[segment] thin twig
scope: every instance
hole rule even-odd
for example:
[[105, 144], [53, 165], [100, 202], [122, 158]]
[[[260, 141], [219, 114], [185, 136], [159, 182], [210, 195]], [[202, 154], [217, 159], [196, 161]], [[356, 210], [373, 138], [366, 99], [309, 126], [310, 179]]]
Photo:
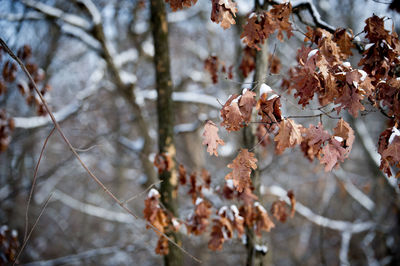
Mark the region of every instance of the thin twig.
[[44, 106], [45, 110], [49, 115], [55, 127], [66, 144], [82, 166], [93, 180], [104, 190], [109, 197], [113, 200], [123, 209], [135, 218], [144, 220], [148, 226], [158, 233], [164, 236], [168, 241], [174, 245], [184, 253], [190, 257], [197, 262], [200, 263], [202, 262], [172, 240], [170, 237], [163, 233], [157, 228], [153, 224], [146, 220], [141, 218], [135, 214], [127, 207], [102, 183], [88, 167], [83, 161], [68, 139], [65, 135], [50, 109], [47, 102], [38, 88], [35, 82], [24, 64], [10, 49], [4, 41], [0, 37], [0, 43], [3, 47], [6, 52], [16, 61], [27, 76], [33, 85], [35, 90]]
[[51, 193], [45, 202], [42, 208], [40, 213], [26, 238], [23, 243], [23, 244], [16, 257], [14, 261], [13, 260], [13, 264], [14, 266], [17, 262], [28, 241], [38, 223], [46, 208], [49, 202], [49, 201], [53, 195], [53, 193]]
[[146, 189], [139, 193], [124, 201], [123, 200], [123, 204], [127, 204], [129, 202], [142, 195], [153, 187], [163, 182], [163, 180], [160, 180], [156, 182], [147, 187]]
[[51, 136], [54, 132], [55, 131], [55, 127], [53, 127], [49, 134], [46, 138], [42, 147], [38, 161], [35, 167], [34, 174], [34, 175], [31, 188], [27, 203], [27, 206], [25, 216], [25, 223], [24, 242], [27, 238], [29, 222], [29, 218], [28, 216], [30, 204], [32, 197], [34, 189], [36, 183], [38, 170], [42, 157], [48, 141]]

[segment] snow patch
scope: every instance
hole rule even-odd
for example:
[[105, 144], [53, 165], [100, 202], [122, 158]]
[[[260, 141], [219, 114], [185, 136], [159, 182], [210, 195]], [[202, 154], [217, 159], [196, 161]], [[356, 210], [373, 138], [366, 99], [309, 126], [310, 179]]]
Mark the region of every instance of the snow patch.
[[158, 191], [156, 189], [152, 188], [149, 192], [148, 194], [148, 198], [149, 198], [156, 197], [154, 196], [160, 195]]
[[318, 49], [314, 49], [310, 51], [307, 57], [307, 61], [312, 57], [318, 52]]
[[255, 247], [256, 251], [258, 251], [264, 253], [264, 254], [267, 253], [268, 249], [268, 247], [264, 245], [260, 245], [256, 244]]
[[400, 138], [400, 131], [395, 127], [392, 128], [392, 133], [389, 139], [389, 144], [391, 144], [396, 136], [399, 136]]
[[234, 188], [234, 186], [233, 179], [230, 179], [226, 180], [226, 183], [227, 187], [233, 190]]
[[197, 197], [195, 204], [196, 206], [203, 202], [203, 199], [199, 197]]
[[360, 81], [364, 81], [367, 76], [367, 73], [366, 72], [362, 70], [358, 70], [358, 72], [363, 76], [360, 77]]
[[334, 136], [334, 137], [337, 141], [342, 142], [343, 140], [343, 138], [339, 136]]
[[351, 67], [351, 66], [350, 62], [344, 62], [342, 65], [346, 67]]
[[365, 50], [367, 50], [376, 44], [374, 43], [370, 43], [366, 45], [365, 46]]
[[266, 94], [270, 92], [274, 92], [273, 91], [270, 86], [266, 85], [268, 84], [263, 83], [260, 87], [260, 95]]
[[258, 202], [255, 202], [254, 205], [254, 207], [257, 207], [260, 211], [265, 212], [267, 212], [265, 208]]

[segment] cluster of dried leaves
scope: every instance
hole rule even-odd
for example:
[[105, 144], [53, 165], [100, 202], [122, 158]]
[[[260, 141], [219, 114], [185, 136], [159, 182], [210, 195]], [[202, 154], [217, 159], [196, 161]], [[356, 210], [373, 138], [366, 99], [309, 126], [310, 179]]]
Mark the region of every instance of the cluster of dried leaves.
[[197, 0], [165, 0], [166, 3], [170, 3], [170, 4], [172, 11], [173, 11], [182, 10], [180, 9], [191, 7], [191, 6], [196, 4], [197, 2]]
[[244, 43], [248, 46], [255, 49], [260, 50], [259, 44], [264, 43], [267, 38], [276, 31], [278, 31], [277, 38], [281, 41], [283, 41], [283, 31], [286, 31], [287, 37], [289, 38], [293, 35], [292, 30], [291, 23], [289, 20], [291, 14], [292, 8], [291, 3], [285, 3], [278, 5], [274, 5], [270, 11], [264, 11], [258, 14], [254, 13], [250, 15], [244, 28], [243, 32], [240, 37], [242, 38]]
[[220, 67], [220, 72], [225, 73], [227, 74], [227, 78], [232, 79], [233, 79], [233, 65], [232, 65], [227, 68], [225, 64], [225, 63], [220, 61], [217, 56], [213, 55], [207, 58], [204, 62], [204, 69], [210, 73], [212, 80], [212, 81], [215, 85], [218, 81], [218, 75], [219, 69]]
[[[244, 233], [246, 227], [250, 228], [254, 228], [257, 234], [261, 235], [263, 231], [268, 232], [275, 226], [264, 207], [257, 201], [258, 197], [252, 193], [253, 190], [250, 179], [250, 172], [256, 168], [256, 161], [254, 154], [243, 148], [231, 165], [227, 166], [233, 170], [226, 177], [226, 181], [223, 189], [215, 189], [211, 187], [211, 177], [208, 171], [203, 169], [199, 177], [195, 171], [189, 175], [189, 183], [187, 171], [183, 165], [179, 165], [179, 184], [188, 186], [187, 194], [191, 196], [194, 209], [185, 220], [174, 217], [163, 209], [159, 202], [160, 196], [157, 190], [151, 189], [145, 201], [144, 218], [157, 228], [159, 237], [156, 249], [156, 254], [168, 254], [168, 241], [160, 233], [165, 233], [169, 230], [178, 230], [183, 223], [186, 229], [187, 234], [201, 235], [209, 232], [210, 236], [208, 247], [212, 250], [220, 250], [226, 240], [234, 238], [236, 235], [239, 239]], [[235, 205], [227, 205], [217, 208], [204, 195], [204, 191], [211, 192], [221, 196], [221, 201], [231, 200], [235, 198], [239, 200], [242, 204], [240, 208]], [[288, 216], [286, 203], [277, 201], [272, 204], [271, 212], [278, 221], [285, 222]], [[295, 202], [294, 195], [291, 191], [288, 195], [291, 202], [290, 216], [293, 217]], [[205, 126], [218, 127], [209, 120]], [[155, 159], [155, 163], [158, 167], [164, 164], [159, 164], [159, 159]], [[168, 156], [162, 156], [164, 161], [169, 161]], [[235, 183], [238, 180], [244, 184]], [[280, 209], [275, 208], [279, 203]], [[212, 209], [215, 209], [214, 215]], [[210, 152], [214, 153], [214, 149]]]
[[10, 116], [9, 118], [5, 110], [0, 110], [0, 152], [2, 152], [6, 150], [11, 141], [11, 134], [14, 129], [14, 121]]
[[4, 225], [0, 227], [0, 265], [11, 265], [14, 261], [16, 258], [17, 253], [20, 247], [18, 239], [18, 234], [16, 230], [10, 230], [8, 226]]

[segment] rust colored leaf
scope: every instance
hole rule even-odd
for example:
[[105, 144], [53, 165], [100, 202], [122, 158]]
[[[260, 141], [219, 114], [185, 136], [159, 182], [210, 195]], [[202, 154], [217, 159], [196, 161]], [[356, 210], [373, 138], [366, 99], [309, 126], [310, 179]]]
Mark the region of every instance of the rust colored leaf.
[[325, 171], [328, 172], [330, 171], [341, 162], [343, 162], [345, 158], [346, 150], [346, 149], [342, 147], [341, 142], [337, 141], [336, 139], [332, 137], [328, 144], [323, 147], [322, 152], [323, 157], [320, 159], [320, 163], [325, 165]]
[[255, 63], [256, 49], [251, 48], [248, 46], [246, 46], [243, 50], [241, 63], [240, 64], [239, 68], [242, 72], [243, 76], [246, 78], [255, 68]]
[[205, 125], [204, 129], [203, 136], [204, 139], [202, 143], [203, 145], [207, 145], [207, 152], [211, 155], [219, 156], [217, 151], [218, 145], [223, 145], [225, 144], [223, 140], [219, 138], [218, 133], [219, 129], [218, 129], [217, 125], [210, 120], [208, 120]]
[[258, 167], [256, 164], [257, 160], [254, 156], [254, 153], [250, 152], [246, 149], [241, 149], [239, 153], [232, 163], [227, 166], [232, 169], [232, 172], [226, 175], [225, 180], [233, 179], [233, 184], [235, 188], [238, 192], [242, 192], [246, 188], [251, 187], [251, 181], [250, 177], [252, 169], [254, 170]]
[[261, 206], [257, 201], [254, 205], [253, 214], [253, 218], [252, 216], [255, 226], [255, 231], [256, 235], [261, 236], [263, 230], [264, 231], [269, 232], [271, 229], [275, 227], [275, 225], [271, 220], [269, 217], [267, 212], [263, 206]]
[[225, 127], [227, 131], [239, 131], [242, 126], [243, 119], [240, 110], [238, 103], [238, 99], [239, 95], [235, 94], [230, 97], [222, 108], [220, 112], [223, 120], [220, 124]]
[[169, 246], [167, 238], [163, 237], [165, 236], [160, 236], [157, 243], [156, 248], [155, 250], [156, 254], [163, 255], [167, 255], [169, 252]]
[[296, 200], [294, 194], [292, 190], [290, 190], [287, 192], [287, 196], [289, 197], [291, 204], [290, 217], [293, 217], [295, 212]]
[[210, 56], [205, 60], [204, 65], [204, 69], [209, 72], [212, 78], [212, 81], [215, 85], [218, 81], [218, 74], [219, 60], [217, 56]]
[[211, 204], [207, 201], [199, 197], [199, 198], [196, 199], [196, 205], [194, 213], [189, 218], [186, 225], [187, 230], [189, 234], [199, 235], [205, 232], [209, 223], [209, 219], [211, 212]]
[[302, 141], [302, 136], [301, 132], [302, 130], [302, 126], [295, 123], [293, 120], [289, 119], [285, 119], [280, 122], [279, 127], [279, 131], [277, 135], [275, 136], [274, 141], [276, 141], [276, 148], [275, 150], [277, 154], [282, 154], [285, 149], [290, 147], [294, 147], [296, 145], [301, 143]]
[[246, 90], [242, 95], [239, 100], [239, 109], [242, 115], [242, 117], [244, 121], [246, 124], [250, 122], [253, 108], [256, 104], [257, 102], [255, 99], [256, 93], [252, 91], [248, 90]]
[[234, 17], [236, 17], [236, 14], [238, 10], [237, 8], [237, 4], [231, 0], [212, 0], [212, 4], [211, 19], [214, 22], [218, 24], [221, 23], [221, 27], [224, 29], [228, 29], [231, 25], [236, 24]]
[[180, 185], [185, 185], [187, 181], [186, 178], [186, 171], [183, 165], [181, 163], [179, 166], [179, 181]]
[[166, 171], [170, 171], [173, 164], [172, 160], [170, 156], [164, 153], [160, 153], [156, 155], [154, 161], [154, 165], [158, 170], [158, 174], [162, 173]]
[[191, 7], [191, 6], [196, 4], [197, 0], [165, 0], [166, 3], [170, 3], [171, 8], [173, 12], [177, 11], [178, 10], [182, 10], [180, 9]]
[[274, 201], [271, 207], [271, 214], [279, 221], [283, 223], [286, 221], [288, 214], [287, 216], [286, 208], [286, 204], [284, 201], [276, 200], [278, 201]]

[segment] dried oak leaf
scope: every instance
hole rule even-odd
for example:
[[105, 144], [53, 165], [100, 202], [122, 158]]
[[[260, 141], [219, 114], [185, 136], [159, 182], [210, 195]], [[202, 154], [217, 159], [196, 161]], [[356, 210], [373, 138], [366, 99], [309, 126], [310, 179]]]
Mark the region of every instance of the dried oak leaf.
[[[145, 207], [143, 211], [144, 217], [144, 219], [151, 223], [158, 231], [154, 231], [159, 235], [164, 232], [164, 228], [168, 225], [168, 221], [167, 216], [164, 211], [160, 208], [159, 201], [160, 195], [157, 190], [153, 189], [151, 189], [145, 201]], [[147, 224], [146, 229], [151, 228]]]
[[182, 164], [180, 164], [179, 167], [179, 181], [180, 185], [185, 185], [187, 181], [186, 180], [186, 170]]
[[338, 47], [339, 45], [341, 59], [347, 59], [348, 57], [353, 55], [351, 49], [355, 47], [355, 46], [352, 41], [353, 39], [353, 34], [351, 30], [347, 33], [346, 29], [342, 28], [339, 28], [334, 32], [333, 37], [333, 41], [337, 43]]
[[284, 201], [278, 200], [276, 201], [274, 201], [271, 207], [271, 214], [279, 221], [283, 223], [286, 221], [288, 214], [287, 216], [286, 208], [286, 204]]
[[271, 220], [269, 217], [267, 212], [264, 207], [259, 204], [258, 202], [255, 202], [253, 210], [253, 216], [252, 218], [255, 225], [255, 231], [256, 235], [261, 236], [263, 230], [264, 231], [269, 232], [271, 229], [275, 227], [275, 225]]
[[271, 141], [268, 134], [269, 133], [267, 130], [266, 126], [262, 124], [260, 124], [257, 126], [256, 133], [257, 139], [259, 144], [264, 147], [266, 147]]
[[155, 254], [163, 255], [167, 255], [169, 252], [169, 246], [168, 239], [165, 237], [161, 235], [158, 240], [155, 251], [157, 253]]
[[237, 3], [236, 3], [231, 0], [212, 0], [211, 20], [216, 23], [221, 23], [221, 27], [224, 29], [228, 29], [231, 25], [236, 24], [234, 17], [236, 17], [236, 13], [238, 12], [237, 5]]
[[210, 56], [205, 60], [204, 65], [204, 69], [208, 71], [210, 74], [212, 78], [213, 83], [216, 84], [218, 81], [218, 74], [219, 60], [217, 56]]
[[343, 162], [345, 158], [346, 153], [346, 149], [342, 147], [342, 146], [341, 142], [340, 142], [333, 137], [332, 137], [328, 144], [324, 146], [321, 152], [323, 157], [319, 160], [321, 164], [326, 164], [325, 167], [325, 171], [328, 172], [330, 171], [341, 162]]
[[241, 96], [239, 100], [239, 109], [242, 115], [242, 118], [246, 124], [250, 122], [253, 108], [256, 104], [257, 102], [255, 99], [256, 93], [252, 91], [248, 90], [246, 90]]
[[220, 113], [223, 120], [220, 124], [225, 127], [227, 131], [239, 131], [242, 126], [243, 118], [238, 103], [238, 99], [236, 99], [240, 96], [237, 94], [233, 94], [227, 101], [221, 109]]
[[255, 68], [255, 63], [256, 50], [247, 46], [243, 49], [241, 64], [240, 62], [240, 64], [239, 68], [242, 72], [243, 76], [246, 78]]
[[210, 120], [208, 120], [205, 125], [203, 135], [202, 135], [204, 139], [202, 143], [203, 145], [207, 145], [207, 152], [211, 155], [219, 156], [217, 151], [218, 145], [223, 145], [225, 144], [223, 140], [219, 138], [218, 133], [219, 129], [218, 129], [217, 125]]
[[188, 234], [200, 235], [201, 234], [205, 232], [209, 223], [209, 219], [211, 212], [211, 206], [210, 202], [207, 201], [199, 197], [199, 198], [196, 199], [196, 205], [195, 209], [194, 214], [190, 216], [186, 224], [186, 226]]
[[204, 187], [208, 189], [210, 188], [211, 182], [211, 176], [209, 172], [205, 169], [203, 167], [201, 174], [204, 184]]
[[301, 132], [302, 130], [302, 126], [298, 124], [296, 124], [293, 120], [289, 119], [284, 119], [286, 120], [282, 120], [279, 124], [279, 130], [277, 135], [275, 136], [274, 141], [276, 141], [276, 148], [275, 150], [277, 154], [282, 154], [285, 149], [290, 147], [294, 147], [296, 145], [301, 143], [302, 141], [302, 136]]
[[262, 26], [259, 21], [256, 15], [247, 19], [247, 23], [243, 26], [243, 31], [240, 37], [243, 41], [249, 48], [253, 48], [258, 50], [262, 50], [261, 49], [258, 45], [259, 43], [263, 43], [265, 38], [263, 33], [262, 30]]
[[196, 201], [197, 197], [201, 197], [202, 196], [202, 192], [201, 191], [202, 187], [201, 185], [197, 186], [196, 173], [197, 172], [193, 172], [190, 176], [190, 188], [188, 192], [189, 196], [190, 194], [192, 198], [192, 201], [193, 205]]
[[242, 192], [246, 187], [251, 187], [251, 181], [250, 177], [252, 169], [254, 170], [258, 167], [256, 164], [257, 160], [254, 156], [254, 153], [250, 152], [246, 149], [241, 149], [239, 153], [232, 163], [227, 166], [232, 169], [232, 172], [225, 176], [225, 180], [233, 179], [233, 184], [235, 188], [238, 192]]
[[214, 251], [221, 250], [222, 248], [222, 246], [225, 241], [225, 239], [222, 224], [219, 219], [214, 219], [214, 224], [212, 227], [211, 235], [210, 239], [208, 243], [208, 247], [209, 249]]
[[316, 156], [317, 158], [322, 148], [322, 146], [325, 142], [329, 140], [331, 136], [326, 130], [324, 130], [323, 126], [320, 122], [317, 126], [311, 125], [307, 128], [302, 128], [303, 140], [300, 146], [305, 156], [311, 161], [313, 161]]
[[170, 3], [171, 8], [173, 12], [174, 12], [181, 9], [191, 7], [191, 6], [196, 4], [197, 0], [165, 0], [166, 3]]
[[[379, 141], [379, 146], [378, 151], [381, 155], [381, 162], [380, 169], [385, 172], [389, 176], [393, 175], [389, 166], [395, 166], [400, 167], [400, 131], [395, 127], [391, 128], [387, 128], [380, 136]], [[398, 177], [400, 172], [395, 175]]]
[[257, 103], [257, 107], [258, 113], [262, 117], [261, 121], [263, 122], [266, 127], [266, 129], [269, 133], [272, 129], [274, 129], [276, 125], [282, 121], [282, 116], [280, 107], [281, 107], [280, 97], [272, 97], [273, 95], [272, 96], [267, 98], [267, 94], [263, 93]]
[[291, 217], [293, 217], [295, 212], [296, 200], [294, 194], [292, 190], [290, 190], [287, 192], [287, 196], [289, 197], [291, 205], [290, 216]]
[[158, 173], [160, 174], [166, 171], [170, 171], [172, 166], [173, 166], [173, 162], [170, 156], [164, 153], [158, 153], [155, 157], [154, 162], [154, 166], [158, 169]]
[[354, 131], [346, 121], [345, 121], [341, 118], [334, 129], [334, 136], [340, 137], [341, 139], [342, 147], [346, 148], [345, 158], [347, 158], [352, 148], [355, 138]]
[[244, 203], [246, 205], [253, 204], [254, 201], [258, 199], [258, 197], [253, 193], [251, 188], [247, 187], [243, 190], [243, 191], [239, 193], [239, 199], [241, 199]]
[[273, 54], [269, 54], [268, 59], [269, 65], [269, 69], [270, 73], [275, 74], [279, 74], [281, 67], [281, 63], [279, 58]]

